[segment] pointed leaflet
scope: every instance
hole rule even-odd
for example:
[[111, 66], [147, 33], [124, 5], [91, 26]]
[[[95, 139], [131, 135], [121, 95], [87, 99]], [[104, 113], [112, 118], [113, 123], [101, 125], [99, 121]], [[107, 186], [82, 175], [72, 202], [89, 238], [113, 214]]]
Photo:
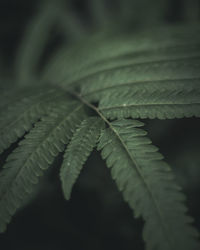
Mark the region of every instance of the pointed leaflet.
[[35, 184], [37, 184], [39, 176], [43, 174], [43, 170], [47, 169], [57, 155], [64, 150], [64, 145], [67, 144], [72, 134], [72, 130], [74, 130], [86, 116], [81, 103], [73, 101], [75, 102], [67, 103], [68, 102], [57, 103], [57, 107], [47, 116], [42, 118], [29, 133], [25, 137], [25, 139], [20, 142], [18, 147], [10, 154], [5, 165], [0, 175], [0, 232], [5, 231], [7, 225], [10, 221], [11, 217], [20, 206], [23, 201], [32, 190]]
[[66, 200], [70, 199], [71, 191], [74, 184], [84, 164], [91, 152], [95, 146], [100, 135], [101, 130], [104, 128], [104, 122], [99, 118], [95, 117], [91, 117], [83, 121], [80, 126], [75, 132], [70, 142], [64, 155], [64, 159], [63, 163], [61, 167], [60, 176], [62, 183], [62, 187]]
[[200, 246], [196, 240], [197, 234], [196, 230], [188, 223], [192, 222], [191, 218], [185, 215], [186, 209], [182, 202], [185, 198], [180, 191], [174, 180], [174, 177], [168, 165], [164, 162], [161, 154], [157, 152], [159, 150], [152, 145], [150, 140], [145, 137], [146, 132], [139, 128], [143, 125], [141, 122], [133, 120], [118, 120], [111, 123], [109, 128], [104, 130], [100, 138], [98, 149], [102, 151], [102, 156], [106, 161], [107, 165], [111, 168], [111, 173], [113, 178], [116, 182], [119, 190], [123, 192], [124, 199], [128, 202], [130, 206], [134, 211], [136, 217], [142, 216], [145, 221], [143, 236], [148, 250], [152, 250], [156, 249], [163, 250], [175, 250], [179, 249], [184, 250], [198, 250]]
[[[58, 89], [50, 89], [52, 88], [44, 89], [46, 88], [35, 91], [31, 94], [26, 93], [21, 100], [11, 103], [8, 108], [4, 108], [4, 112], [1, 113], [0, 120], [0, 153], [7, 148], [19, 138], [23, 136], [27, 132], [31, 129], [33, 124], [46, 114], [51, 111], [56, 102], [61, 100], [69, 99], [69, 96], [64, 93]], [[20, 97], [20, 92], [19, 95]]]

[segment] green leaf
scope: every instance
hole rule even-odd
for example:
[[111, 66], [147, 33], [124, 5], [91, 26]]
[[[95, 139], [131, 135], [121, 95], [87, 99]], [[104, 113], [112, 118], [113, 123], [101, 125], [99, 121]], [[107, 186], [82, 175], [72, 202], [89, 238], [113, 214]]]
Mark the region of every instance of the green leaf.
[[110, 128], [105, 129], [100, 138], [98, 148], [101, 152], [103, 159], [106, 159], [107, 166], [111, 169], [111, 173], [113, 178], [116, 182], [119, 189], [123, 194], [124, 198], [129, 204], [134, 211], [135, 217], [142, 216], [145, 221], [143, 236], [146, 243], [146, 249], [151, 250], [157, 249], [162, 250], [178, 250], [176, 249], [187, 250], [191, 249], [198, 250], [200, 246], [196, 239], [198, 235], [196, 231], [190, 224], [192, 219], [185, 214], [187, 209], [183, 203], [185, 199], [184, 195], [180, 193], [180, 189], [174, 181], [174, 177], [168, 165], [162, 160], [163, 156], [159, 153], [157, 148], [152, 145], [150, 140], [145, 136], [146, 132], [140, 128], [144, 124], [135, 120], [116, 120], [110, 124]]
[[42, 118], [29, 133], [25, 137], [25, 139], [20, 142], [18, 147], [9, 155], [3, 170], [0, 175], [0, 232], [6, 231], [6, 225], [11, 221], [11, 217], [20, 206], [34, 187], [34, 185], [38, 183], [39, 176], [42, 175], [43, 171], [47, 169], [57, 155], [64, 150], [64, 147], [68, 142], [72, 135], [72, 131], [76, 129], [76, 126], [80, 124], [81, 120], [86, 117], [82, 104], [74, 101], [69, 106], [67, 102], [57, 103], [57, 107], [47, 116]]
[[[193, 78], [197, 75], [199, 78], [199, 66], [192, 60], [200, 57], [199, 50], [200, 42], [199, 27], [195, 26], [193, 28], [186, 26], [177, 26], [173, 27], [163, 27], [159, 29], [152, 29], [148, 31], [137, 33], [133, 35], [121, 34], [113, 34], [109, 35], [103, 32], [90, 37], [77, 44], [70, 48], [62, 48], [48, 65], [44, 73], [45, 79], [57, 83], [62, 83], [62, 87], [67, 87], [82, 86], [82, 94], [86, 95], [93, 91], [99, 90], [111, 86], [120, 84], [147, 80], [148, 81], [155, 80], [174, 79], [178, 80], [183, 78], [187, 75]], [[189, 72], [192, 68], [195, 73]], [[190, 38], [195, 36], [195, 40]], [[100, 98], [95, 98], [96, 102]]]
[[104, 124], [100, 118], [90, 117], [83, 121], [80, 126], [75, 132], [72, 138], [64, 155], [64, 159], [63, 163], [61, 167], [60, 176], [62, 184], [62, 188], [66, 199], [69, 200], [73, 186], [80, 173], [81, 170], [88, 157], [95, 146], [99, 138], [101, 130], [104, 128]]
[[200, 64], [200, 56], [192, 56], [187, 58], [183, 58], [177, 57], [176, 59], [162, 60], [151, 60], [151, 57], [148, 58], [146, 62], [133, 63], [123, 66], [123, 65], [115, 67], [101, 71], [96, 72], [86, 78], [80, 80], [85, 83], [82, 88], [82, 95], [86, 96], [92, 93], [93, 95], [92, 97], [91, 95], [89, 100], [98, 101], [103, 95], [103, 90], [109, 91], [109, 88], [116, 87], [120, 85], [127, 84], [132, 85], [133, 90], [134, 92], [135, 85], [142, 83], [151, 84], [152, 82], [156, 83], [162, 81], [171, 81], [171, 84], [176, 81], [187, 80], [193, 82], [193, 80], [200, 80], [200, 74], [199, 70]]
[[[0, 120], [0, 153], [7, 148], [19, 138], [21, 137], [32, 128], [33, 124], [46, 114], [50, 113], [54, 105], [56, 105], [55, 102], [59, 102], [61, 100], [70, 99], [67, 95], [58, 89], [49, 88], [45, 91], [37, 90], [37, 93], [32, 92], [32, 95], [24, 95], [24, 98], [18, 101], [14, 101], [10, 103], [6, 109], [4, 106], [4, 110], [1, 115]], [[17, 95], [18, 97], [21, 95]], [[14, 98], [10, 99], [13, 100]]]
[[111, 88], [107, 89], [107, 92], [104, 92], [104, 96], [100, 99], [99, 109], [106, 117], [111, 119], [120, 118], [126, 118], [130, 117], [135, 118], [150, 118], [152, 119], [157, 118], [161, 119], [172, 118], [193, 117], [192, 116], [200, 117], [200, 79], [183, 79], [181, 80], [174, 81], [169, 80], [152, 82], [143, 82], [132, 84], [123, 85], [115, 86], [115, 88]]

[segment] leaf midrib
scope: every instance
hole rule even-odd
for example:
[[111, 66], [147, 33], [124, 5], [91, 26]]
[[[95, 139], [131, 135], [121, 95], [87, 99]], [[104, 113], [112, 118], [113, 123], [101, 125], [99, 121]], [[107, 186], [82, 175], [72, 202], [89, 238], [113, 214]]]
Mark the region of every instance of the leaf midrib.
[[74, 92], [69, 92], [82, 102], [84, 104], [94, 110], [103, 120], [116, 135], [116, 136], [121, 143], [125, 150], [128, 155], [128, 156], [135, 166], [138, 173], [138, 174], [142, 180], [142, 181], [146, 187], [147, 191], [148, 189], [149, 194], [152, 198], [155, 208], [155, 209], [157, 212], [158, 216], [160, 219], [164, 234], [164, 236], [166, 232], [166, 237], [171, 250], [172, 249], [177, 250], [173, 247], [170, 247], [173, 245], [170, 240], [170, 238], [168, 235], [168, 231], [165, 226], [164, 219], [163, 221], [163, 216], [155, 198], [149, 186], [146, 182], [144, 177], [138, 166], [137, 162], [135, 160], [132, 156], [120, 135], [117, 132], [110, 122], [107, 119], [100, 111], [100, 110], [91, 104], [86, 100], [78, 94]]
[[120, 135], [117, 131], [112, 125], [109, 121], [109, 123], [110, 129], [114, 132], [120, 142], [124, 148], [128, 156], [135, 166], [137, 172], [140, 177], [141, 178], [144, 185], [148, 191], [149, 194], [152, 199], [156, 210], [160, 219], [164, 234], [164, 235], [166, 234], [167, 236], [166, 236], [168, 243], [170, 247], [170, 249], [174, 249], [176, 248], [172, 247], [173, 243], [172, 245], [169, 235], [168, 237], [168, 230], [166, 229], [162, 213], [161, 209], [160, 209], [156, 199], [154, 196], [153, 191], [152, 193], [151, 189], [146, 181], [144, 176], [140, 169], [139, 165], [132, 155], [131, 154], [128, 148]]

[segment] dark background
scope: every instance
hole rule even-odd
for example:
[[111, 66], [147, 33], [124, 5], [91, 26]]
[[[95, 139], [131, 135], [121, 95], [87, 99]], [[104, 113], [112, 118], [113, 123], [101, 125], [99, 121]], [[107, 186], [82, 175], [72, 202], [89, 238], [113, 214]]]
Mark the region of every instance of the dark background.
[[[64, 249], [77, 250], [102, 250], [113, 249], [117, 250], [144, 249], [142, 238], [143, 220], [135, 220], [129, 207], [123, 200], [115, 185], [105, 164], [100, 158], [99, 154], [95, 151], [89, 158], [72, 192], [72, 197], [69, 202], [64, 200], [61, 189], [59, 178], [59, 167], [63, 155], [59, 155], [50, 169], [42, 179], [38, 188], [33, 196], [14, 217], [6, 233], [0, 236], [0, 249], [5, 250], [33, 250], [37, 249], [60, 250]], [[200, 156], [199, 152], [200, 144], [200, 119], [192, 118], [190, 119], [178, 119], [163, 121], [155, 120], [151, 121], [146, 120], [146, 127], [154, 144], [159, 146], [161, 153], [165, 155], [166, 160], [173, 168], [179, 182], [188, 198], [187, 203], [190, 213], [195, 219], [195, 224], [200, 231], [200, 204], [199, 200], [200, 182]], [[0, 0], [0, 59], [3, 74], [12, 75], [13, 63], [18, 47], [29, 22], [37, 12], [37, 7], [40, 1], [26, 0]], [[184, 0], [170, 0], [165, 2], [165, 6], [160, 6], [157, 1], [147, 1], [141, 6], [133, 10], [133, 17], [128, 20], [129, 30], [147, 27], [149, 21], [153, 25], [183, 23], [200, 22], [200, 1]], [[90, 1], [70, 1], [71, 11], [76, 12], [87, 29], [95, 29], [95, 22], [90, 7]], [[107, 1], [108, 13], [112, 13], [117, 1]], [[54, 39], [50, 47], [58, 46]], [[6, 158], [6, 154], [2, 156], [1, 165]], [[150, 10], [147, 2], [152, 2]], [[134, 13], [138, 13], [135, 18]], [[121, 24], [125, 20], [121, 19]]]

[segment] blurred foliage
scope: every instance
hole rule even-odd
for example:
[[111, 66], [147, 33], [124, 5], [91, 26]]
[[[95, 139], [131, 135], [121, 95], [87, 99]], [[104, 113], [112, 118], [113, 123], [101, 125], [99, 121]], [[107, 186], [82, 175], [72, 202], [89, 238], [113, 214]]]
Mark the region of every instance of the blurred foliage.
[[[65, 44], [69, 46], [79, 40], [89, 36], [98, 30], [106, 30], [114, 32], [124, 31], [129, 33], [167, 24], [186, 23], [199, 23], [200, 17], [200, 0], [111, 0], [65, 0], [28, 1], [22, 0], [0, 0], [0, 87], [9, 86], [13, 88], [15, 83], [26, 85], [28, 80], [31, 85], [37, 79], [40, 85], [40, 75], [50, 57]], [[134, 249], [138, 250], [143, 249], [141, 234], [143, 222], [139, 220], [133, 220], [131, 211], [123, 201], [121, 195], [112, 181], [108, 170], [97, 152], [94, 152], [85, 165], [84, 169], [73, 191], [71, 202], [65, 202], [62, 194], [58, 176], [58, 164], [62, 158], [62, 154], [57, 158], [52, 167], [41, 183], [34, 197], [38, 197], [32, 203], [28, 204], [25, 210], [20, 210], [5, 235], [0, 235], [0, 247], [4, 250], [18, 249], [23, 250], [27, 249], [32, 250], [38, 249], [59, 250], [65, 249], [76, 250], [98, 250], [105, 249], [125, 250]], [[155, 145], [159, 145], [161, 151], [175, 171], [177, 179], [188, 196], [188, 206], [190, 210], [190, 214], [196, 218], [196, 225], [200, 230], [200, 204], [199, 200], [200, 182], [200, 157], [199, 153], [200, 143], [200, 119], [182, 119], [165, 121], [151, 120], [145, 120], [148, 128], [149, 134]]]

